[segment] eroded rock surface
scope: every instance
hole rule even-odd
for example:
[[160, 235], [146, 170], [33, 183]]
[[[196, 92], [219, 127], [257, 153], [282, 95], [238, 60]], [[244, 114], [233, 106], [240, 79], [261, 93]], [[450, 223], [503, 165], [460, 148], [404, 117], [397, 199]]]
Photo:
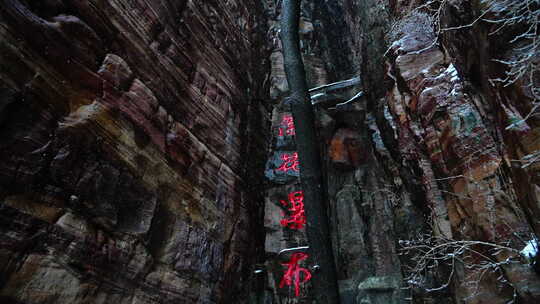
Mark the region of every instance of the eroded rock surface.
[[[297, 298], [294, 286], [279, 287], [291, 252], [280, 253], [283, 249], [309, 246], [304, 230], [283, 222], [291, 214], [290, 195], [300, 191], [298, 164], [294, 164], [295, 136], [288, 106], [282, 102], [288, 91], [279, 36], [280, 1], [140, 1], [4, 0], [0, 5], [0, 293], [1, 303], [311, 303], [310, 282], [301, 285]], [[350, 79], [355, 84], [312, 91], [324, 167], [328, 207], [342, 303], [539, 303], [540, 295], [539, 259], [520, 252], [527, 245], [533, 244], [540, 228], [539, 123], [531, 85], [538, 87], [538, 75], [510, 83], [502, 83], [507, 67], [503, 62], [522, 55], [525, 38], [509, 42], [527, 28], [522, 24], [503, 27], [492, 21], [507, 15], [503, 4], [525, 1], [317, 0], [303, 1], [300, 31], [309, 87]], [[299, 265], [317, 275], [317, 261], [307, 258]]]
[[267, 128], [268, 110], [265, 106], [269, 71], [264, 8], [260, 3], [238, 1], [214, 2], [177, 1], [29, 1], [5, 0], [0, 4], [0, 112], [0, 257], [0, 303], [228, 303], [242, 294], [246, 300], [253, 264], [261, 258], [263, 235], [256, 224], [261, 220], [263, 198], [257, 190], [262, 180], [263, 160], [267, 138], [261, 131]]
[[[327, 52], [312, 51], [323, 59], [326, 78], [335, 81], [359, 76], [362, 84], [347, 94], [365, 91], [362, 97], [344, 106], [317, 104], [321, 149], [324, 155], [329, 214], [343, 303], [433, 303], [507, 303], [511, 302], [536, 303], [540, 298], [540, 277], [520, 252], [537, 233], [538, 206], [536, 160], [538, 138], [534, 99], [526, 87], [537, 80], [522, 80], [507, 86], [492, 80], [504, 76], [505, 65], [493, 59], [511, 60], [525, 42], [509, 43], [509, 37], [513, 38], [526, 28], [517, 26], [500, 28], [478, 18], [482, 16], [495, 21], [506, 13], [508, 1], [432, 1], [430, 6], [421, 6], [429, 1], [315, 1], [312, 6], [304, 4], [303, 14], [315, 25], [315, 36], [303, 36], [304, 45], [324, 46]], [[267, 230], [266, 252], [276, 252], [275, 246], [293, 246], [297, 240], [287, 228], [274, 227]], [[269, 227], [274, 216], [276, 199], [269, 199], [265, 223]], [[276, 185], [268, 190], [268, 198], [290, 190]], [[286, 303], [309, 301], [308, 297], [297, 299], [289, 292]], [[304, 54], [309, 79], [315, 65]], [[343, 46], [339, 49], [329, 47], [328, 43]], [[317, 9], [319, 14], [309, 15], [310, 9]], [[496, 9], [485, 11], [492, 4]], [[344, 67], [339, 72], [334, 66]], [[433, 259], [435, 251], [439, 260]]]

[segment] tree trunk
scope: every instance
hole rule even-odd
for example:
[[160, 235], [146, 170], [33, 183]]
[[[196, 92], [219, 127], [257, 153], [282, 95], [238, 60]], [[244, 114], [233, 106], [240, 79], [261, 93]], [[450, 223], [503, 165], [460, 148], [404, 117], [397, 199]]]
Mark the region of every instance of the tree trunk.
[[305, 199], [305, 211], [307, 219], [306, 233], [308, 238], [311, 256], [313, 263], [319, 266], [318, 270], [313, 276], [313, 293], [317, 303], [324, 304], [339, 303], [339, 297], [336, 270], [328, 225], [327, 208], [324, 198], [320, 157], [313, 110], [307, 88], [304, 66], [301, 56], [299, 42], [299, 34], [300, 0], [284, 0], [282, 8], [281, 31], [281, 36], [284, 58], [284, 66], [291, 95], [288, 101], [291, 105], [296, 132], [296, 140], [300, 166], [300, 177]]

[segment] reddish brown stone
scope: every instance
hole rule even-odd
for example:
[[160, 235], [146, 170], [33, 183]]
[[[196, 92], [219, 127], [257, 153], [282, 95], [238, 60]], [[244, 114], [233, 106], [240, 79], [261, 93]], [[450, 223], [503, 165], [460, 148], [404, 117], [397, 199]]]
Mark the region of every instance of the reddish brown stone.
[[362, 145], [361, 139], [358, 133], [350, 129], [340, 128], [334, 135], [329, 145], [328, 155], [334, 166], [344, 169], [350, 169], [355, 168], [362, 164], [366, 159], [366, 147]]

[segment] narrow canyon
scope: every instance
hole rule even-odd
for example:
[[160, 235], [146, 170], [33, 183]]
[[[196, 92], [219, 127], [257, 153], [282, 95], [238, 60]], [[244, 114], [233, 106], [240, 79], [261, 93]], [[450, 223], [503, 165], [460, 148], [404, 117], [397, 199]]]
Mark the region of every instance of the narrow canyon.
[[[318, 226], [304, 211], [304, 200], [296, 140], [303, 135], [296, 130], [291, 108], [280, 33], [283, 0], [0, 0], [0, 304], [160, 304], [288, 304], [315, 303], [316, 278], [322, 271], [310, 248], [305, 226]], [[341, 304], [540, 304], [540, 74], [540, 2], [536, 0], [303, 0], [299, 21], [300, 47], [313, 110], [323, 177], [322, 189]]]

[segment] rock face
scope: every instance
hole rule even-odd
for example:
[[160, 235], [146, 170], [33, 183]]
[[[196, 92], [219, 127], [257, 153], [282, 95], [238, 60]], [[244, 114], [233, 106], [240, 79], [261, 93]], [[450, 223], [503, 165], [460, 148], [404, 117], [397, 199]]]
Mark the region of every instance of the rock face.
[[268, 110], [264, 101], [268, 97], [269, 55], [266, 50], [266, 22], [263, 4], [240, 1], [68, 1], [5, 1], [0, 3], [0, 274], [0, 303], [233, 303], [241, 294], [246, 300], [253, 265], [263, 258], [261, 250], [264, 234], [260, 227], [263, 199], [258, 189], [262, 181], [267, 138], [262, 130], [268, 129]]
[[[301, 164], [296, 163], [295, 132], [288, 105], [281, 102], [288, 90], [283, 67], [278, 24], [281, 1], [154, 1], [1, 0], [0, 5], [0, 303], [312, 303], [309, 280], [297, 289], [282, 278], [296, 252], [309, 252], [300, 205], [304, 203], [298, 178]], [[300, 25], [302, 52], [318, 121], [328, 206], [342, 304], [407, 303], [540, 303], [540, 257], [532, 255], [540, 227], [540, 122], [538, 118], [538, 80], [537, 6], [529, 1], [497, 0], [448, 1], [396, 0], [304, 0]], [[299, 273], [317, 275], [317, 261], [297, 254]], [[504, 79], [522, 70], [528, 77]], [[517, 12], [525, 12], [527, 19], [513, 18]]]
[[[343, 1], [303, 3], [304, 21], [314, 24], [314, 35], [303, 35], [303, 45], [316, 46], [303, 51], [311, 86], [317, 86], [314, 66], [330, 82], [360, 76], [361, 85], [341, 93], [343, 102], [362, 89], [364, 96], [345, 105], [317, 103], [320, 125], [320, 141], [325, 160], [329, 211], [343, 303], [431, 303], [435, 301], [445, 303], [537, 303], [540, 299], [540, 277], [520, 252], [537, 235], [539, 198], [537, 189], [538, 121], [534, 116], [537, 101], [527, 84], [538, 88], [538, 73], [512, 83], [497, 83], [494, 79], [504, 79], [507, 66], [496, 59], [508, 61], [517, 58], [529, 42], [525, 39], [510, 41], [527, 30], [532, 21], [498, 27], [504, 19], [513, 17], [510, 3], [518, 7], [519, 1], [432, 1], [430, 6], [419, 7], [428, 1]], [[280, 197], [295, 188], [294, 183], [284, 186], [272, 181], [268, 194], [265, 222], [267, 229], [266, 250], [270, 257], [283, 248], [308, 244], [301, 232], [278, 226]], [[282, 303], [310, 302], [309, 285], [305, 283], [303, 296], [297, 298], [290, 290], [275, 288], [275, 297]], [[274, 113], [274, 128], [279, 128], [281, 108]], [[271, 277], [281, 277], [280, 269], [271, 266]], [[538, 49], [533, 49], [532, 61], [538, 60]], [[273, 151], [279, 151], [279, 139], [275, 139]], [[481, 21], [481, 16], [488, 20], [500, 20], [495, 23]], [[303, 267], [315, 265], [317, 261], [308, 261]]]

